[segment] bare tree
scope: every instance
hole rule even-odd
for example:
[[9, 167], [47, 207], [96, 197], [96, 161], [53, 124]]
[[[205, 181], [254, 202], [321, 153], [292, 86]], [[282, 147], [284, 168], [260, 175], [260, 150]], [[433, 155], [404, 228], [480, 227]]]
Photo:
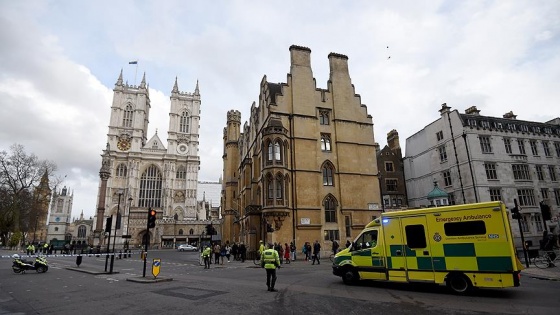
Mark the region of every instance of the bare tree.
[[10, 152], [4, 151], [0, 151], [0, 236], [4, 244], [6, 244], [6, 239], [10, 232], [28, 232], [30, 227], [31, 219], [37, 217], [31, 212], [36, 210], [34, 205], [37, 204], [33, 192], [43, 176], [52, 177], [57, 181], [54, 174], [56, 167], [55, 163], [45, 160], [41, 160], [34, 154], [27, 154], [24, 147], [19, 144], [13, 144], [10, 148]]

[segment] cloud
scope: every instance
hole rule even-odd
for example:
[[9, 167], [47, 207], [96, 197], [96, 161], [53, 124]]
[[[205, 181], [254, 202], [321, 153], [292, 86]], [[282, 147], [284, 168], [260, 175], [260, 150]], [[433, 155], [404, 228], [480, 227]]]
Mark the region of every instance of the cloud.
[[[553, 1], [514, 1], [498, 2], [476, 1], [401, 1], [388, 3], [365, 1], [286, 1], [280, 6], [268, 2], [216, 1], [209, 5], [204, 2], [165, 1], [161, 2], [115, 1], [79, 2], [5, 1], [0, 3], [0, 147], [7, 148], [13, 143], [20, 143], [41, 158], [56, 161], [62, 175], [69, 174], [64, 184], [75, 190], [74, 215], [83, 209], [87, 216], [95, 214], [100, 156], [105, 146], [114, 84], [121, 69], [127, 82], [135, 85], [145, 72], [152, 104], [148, 138], [157, 131], [166, 144], [170, 93], [176, 76], [181, 91], [193, 92], [198, 79], [201, 93], [200, 180], [218, 180], [222, 170], [222, 134], [228, 109], [241, 110], [243, 122], [247, 120], [251, 104], [258, 99], [260, 81], [265, 74], [270, 82], [286, 82], [286, 74], [290, 71], [289, 46], [295, 43], [312, 49], [311, 64], [318, 88], [326, 88], [329, 76], [328, 53], [335, 52], [347, 55], [352, 82], [373, 119], [376, 141], [384, 146], [387, 131], [397, 129], [404, 148], [405, 139], [439, 117], [441, 102], [461, 111], [473, 105], [482, 110], [481, 115], [499, 116], [511, 110], [522, 120], [546, 121], [558, 116], [557, 101], [560, 97], [557, 85], [560, 80], [559, 4]], [[128, 65], [129, 60], [139, 60], [138, 66]]]

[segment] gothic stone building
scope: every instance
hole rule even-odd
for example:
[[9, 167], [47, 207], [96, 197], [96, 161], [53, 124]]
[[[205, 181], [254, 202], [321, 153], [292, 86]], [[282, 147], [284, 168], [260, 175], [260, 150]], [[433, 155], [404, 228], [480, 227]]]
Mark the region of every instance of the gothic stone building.
[[317, 88], [310, 64], [311, 49], [304, 47], [290, 46], [291, 66], [286, 83], [269, 83], [265, 75], [261, 81], [259, 103], [252, 105], [249, 121], [244, 124], [241, 134], [241, 112], [233, 110], [227, 113], [227, 125], [224, 129], [224, 168], [222, 197], [223, 239], [244, 242], [251, 251], [255, 249], [259, 241], [288, 243], [294, 239], [299, 251], [304, 242], [320, 241], [323, 251], [330, 251], [333, 239], [343, 243], [348, 239], [352, 239], [374, 218], [380, 214], [380, 196], [372, 118], [354, 90], [348, 71], [348, 57], [337, 53], [329, 53], [330, 76], [327, 89]]
[[405, 182], [403, 161], [398, 132], [393, 129], [387, 135], [387, 145], [382, 149], [377, 152], [377, 162], [380, 175], [380, 184], [382, 196], [382, 211], [393, 211], [407, 208], [407, 199]]
[[[105, 223], [107, 217], [113, 217], [113, 232], [116, 224], [117, 248], [127, 242], [129, 236], [131, 245], [136, 246], [148, 239], [151, 246], [173, 246], [177, 231], [193, 231], [193, 235], [200, 235], [207, 223], [202, 220], [197, 220], [197, 188], [200, 159], [198, 155], [199, 135], [199, 125], [201, 100], [197, 81], [194, 93], [180, 92], [176, 80], [170, 95], [169, 126], [166, 145], [162, 142], [157, 132], [148, 139], [148, 125], [151, 106], [148, 86], [144, 76], [139, 86], [125, 84], [122, 79], [122, 71], [115, 85], [107, 138], [107, 145], [102, 155], [97, 213], [94, 235], [96, 245], [105, 243], [107, 236]], [[155, 209], [157, 213], [156, 227], [147, 231], [147, 215], [149, 207]]]

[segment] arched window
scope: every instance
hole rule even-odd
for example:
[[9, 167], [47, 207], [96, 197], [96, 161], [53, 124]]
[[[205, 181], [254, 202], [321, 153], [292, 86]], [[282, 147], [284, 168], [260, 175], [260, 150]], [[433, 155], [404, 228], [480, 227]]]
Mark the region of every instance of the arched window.
[[274, 157], [274, 148], [272, 142], [269, 142], [267, 148], [268, 146], [268, 156], [267, 161], [273, 161]]
[[179, 231], [179, 235], [183, 235], [184, 231], [183, 233], [183, 229], [180, 229]]
[[191, 118], [189, 116], [187, 111], [184, 111], [181, 116], [180, 119], [179, 133], [180, 132], [185, 133], [189, 133]]
[[189, 234], [192, 235], [194, 234], [194, 230], [192, 228], [189, 230]]
[[274, 144], [274, 160], [277, 161], [281, 161], [281, 147], [280, 140], [276, 140]]
[[272, 177], [272, 176], [268, 175], [266, 180], [267, 188], [267, 198], [270, 199], [274, 199], [274, 181]]
[[322, 169], [323, 181], [323, 185], [326, 186], [334, 186], [334, 182], [333, 177], [334, 169], [333, 165], [329, 162], [325, 162], [327, 163], [324, 163]]
[[325, 211], [325, 222], [337, 222], [336, 215], [336, 201], [332, 195], [330, 195], [325, 198], [323, 204]]
[[283, 177], [280, 173], [276, 176], [275, 187], [276, 194], [275, 198], [278, 199], [283, 199]]
[[182, 165], [177, 168], [176, 177], [178, 179], [186, 179], [186, 168]]
[[123, 127], [132, 127], [133, 119], [133, 109], [131, 105], [129, 103], [125, 108], [123, 118]]
[[126, 177], [127, 175], [127, 168], [125, 164], [123, 163], [122, 163], [118, 165], [116, 172], [116, 176], [119, 177]]
[[68, 233], [66, 234], [65, 235], [65, 241], [71, 241], [72, 239], [72, 234]]
[[80, 225], [78, 229], [78, 232], [77, 237], [80, 238], [86, 238], [86, 230], [87, 232], [86, 226], [82, 225]]
[[139, 202], [139, 207], [161, 207], [162, 183], [162, 176], [158, 168], [154, 165], [150, 165], [144, 172], [141, 177], [140, 185]]

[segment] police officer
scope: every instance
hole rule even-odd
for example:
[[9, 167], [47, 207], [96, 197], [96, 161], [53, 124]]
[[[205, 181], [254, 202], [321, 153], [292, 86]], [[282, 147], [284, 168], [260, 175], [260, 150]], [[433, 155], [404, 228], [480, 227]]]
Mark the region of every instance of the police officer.
[[280, 261], [278, 253], [273, 247], [273, 244], [269, 243], [268, 245], [268, 249], [264, 250], [261, 256], [261, 267], [266, 268], [267, 279], [266, 284], [267, 282], [268, 291], [277, 292], [277, 291], [274, 287], [277, 279], [276, 272], [276, 268], [280, 268]]
[[202, 255], [204, 261], [204, 265], [205, 265], [204, 269], [210, 269], [210, 260], [211, 250], [209, 246], [207, 245], [206, 245], [201, 255]]
[[265, 250], [265, 248], [264, 244], [262, 240], [260, 240], [259, 243], [260, 243], [258, 251], [258, 257], [260, 258], [262, 254]]

